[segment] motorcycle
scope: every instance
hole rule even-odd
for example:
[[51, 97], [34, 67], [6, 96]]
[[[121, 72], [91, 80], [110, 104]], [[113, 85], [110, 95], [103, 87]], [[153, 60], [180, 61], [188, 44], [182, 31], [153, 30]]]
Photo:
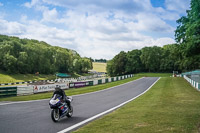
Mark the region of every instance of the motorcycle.
[[[72, 105], [70, 108], [71, 108], [70, 110], [66, 103], [61, 100], [62, 97], [60, 95], [56, 94], [52, 97], [52, 98], [49, 103], [51, 110], [52, 108], [51, 113], [51, 117], [54, 122], [58, 122], [59, 120], [65, 116], [69, 117], [67, 118], [72, 117], [73, 113], [73, 109]], [[68, 97], [68, 99], [71, 103], [73, 99], [72, 98], [72, 97]]]

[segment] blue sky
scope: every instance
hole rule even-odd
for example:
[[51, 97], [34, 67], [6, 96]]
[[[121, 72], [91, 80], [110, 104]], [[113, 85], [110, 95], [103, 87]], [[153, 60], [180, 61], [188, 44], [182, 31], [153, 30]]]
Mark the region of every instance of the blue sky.
[[190, 0], [108, 0], [33, 0], [0, 0], [0, 34], [3, 34], [11, 36], [17, 36], [21, 38], [38, 39], [36, 40], [44, 41], [54, 46], [58, 46], [75, 50], [83, 57], [102, 58], [110, 59], [112, 58], [121, 51], [129, 51], [135, 49], [140, 49], [146, 46], [163, 46], [163, 45], [175, 43], [174, 38], [174, 31], [177, 25], [176, 20], [183, 16], [189, 8]]

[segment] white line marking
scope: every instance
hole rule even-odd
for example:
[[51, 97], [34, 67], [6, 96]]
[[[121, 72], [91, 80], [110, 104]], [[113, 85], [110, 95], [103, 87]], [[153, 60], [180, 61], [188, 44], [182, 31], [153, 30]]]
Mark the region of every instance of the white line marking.
[[[96, 93], [104, 91], [115, 88], [116, 87], [118, 87], [129, 83], [132, 82], [145, 78], [143, 77], [138, 79], [122, 84], [109, 88], [97, 91], [93, 92], [86, 93], [77, 95], [72, 95], [72, 97], [80, 96], [90, 94]], [[12, 102], [4, 103], [0, 103], [0, 106], [4, 105], [15, 104], [22, 103], [26, 103], [40, 101], [50, 100], [50, 98], [46, 99], [38, 100], [22, 101]]]
[[12, 102], [4, 103], [0, 103], [0, 106], [5, 105], [13, 104], [24, 103], [35, 102], [40, 101], [49, 100], [50, 98], [49, 99], [35, 100], [28, 101], [24, 101]]
[[91, 121], [97, 118], [110, 112], [128, 103], [129, 102], [130, 102], [142, 95], [148, 91], [160, 78], [160, 76], [147, 90], [135, 97], [123, 103], [108, 110], [96, 115], [85, 120], [72, 126], [65, 129], [61, 131], [57, 132], [58, 133], [65, 133], [70, 131], [78, 127]]

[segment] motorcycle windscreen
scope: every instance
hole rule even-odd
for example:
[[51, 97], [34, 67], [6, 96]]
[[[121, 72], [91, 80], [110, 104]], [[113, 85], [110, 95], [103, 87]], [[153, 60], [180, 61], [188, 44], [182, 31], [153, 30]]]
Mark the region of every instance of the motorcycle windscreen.
[[62, 95], [61, 97], [59, 94], [54, 94], [52, 98], [52, 100], [61, 99]]

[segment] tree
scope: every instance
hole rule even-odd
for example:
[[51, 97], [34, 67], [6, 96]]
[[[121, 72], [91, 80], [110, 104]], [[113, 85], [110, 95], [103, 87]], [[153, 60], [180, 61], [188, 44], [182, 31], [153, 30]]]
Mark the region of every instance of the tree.
[[9, 73], [16, 73], [17, 72], [16, 65], [17, 60], [14, 56], [7, 54], [5, 55], [4, 56], [3, 63], [4, 67], [4, 71], [5, 70]]
[[180, 18], [177, 22], [179, 24], [175, 32], [176, 41], [181, 44], [186, 44], [185, 46], [186, 56], [192, 56], [200, 53], [200, 18], [200, 1], [198, 0], [191, 0], [191, 9], [187, 11], [187, 16], [184, 16]]
[[181, 62], [183, 58], [183, 52], [181, 48], [183, 48], [180, 45], [176, 44], [168, 44], [170, 45], [165, 45], [162, 49], [163, 53], [162, 51], [162, 55], [160, 67], [160, 71], [165, 72], [172, 72], [173, 70], [180, 71], [181, 71], [180, 66], [181, 68]]
[[[21, 52], [20, 51], [19, 56], [17, 60], [17, 69], [19, 72], [20, 73], [28, 73], [29, 70], [28, 69], [29, 67], [27, 63], [28, 63], [28, 54], [25, 52]], [[22, 68], [24, 69], [21, 69]]]
[[142, 71], [143, 70], [143, 66], [140, 58], [141, 54], [141, 51], [136, 49], [137, 50], [133, 50], [128, 52], [126, 57], [127, 57], [126, 69], [126, 73], [137, 73]]
[[[90, 59], [81, 58], [79, 54], [76, 51], [63, 48], [55, 46], [52, 46], [42, 41], [40, 42], [36, 40], [22, 39], [17, 38], [19, 37], [11, 37], [3, 35], [0, 35], [0, 69], [3, 70], [11, 72], [11, 71], [17, 73], [17, 72], [22, 73], [30, 73], [34, 74], [34, 73], [38, 72], [42, 74], [53, 74], [57, 72], [70, 73], [78, 71], [82, 72], [84, 71], [85, 72], [92, 68], [92, 63]], [[76, 69], [73, 68], [73, 61], [77, 58], [81, 67], [80, 70]], [[12, 69], [10, 68], [13, 67]]]
[[114, 65], [113, 60], [109, 60], [108, 62], [107, 60], [106, 72], [107, 70], [108, 75], [113, 76], [115, 76], [114, 69]]
[[146, 47], [142, 48], [141, 52], [142, 52], [141, 56], [141, 60], [144, 65], [146, 70], [149, 72], [156, 72], [160, 71], [160, 66], [162, 55], [162, 49], [159, 47], [156, 46], [152, 47]]
[[108, 74], [113, 76], [114, 75], [121, 75], [125, 74], [126, 70], [125, 72], [127, 59], [126, 57], [126, 53], [123, 51], [122, 51], [111, 60], [113, 61], [108, 61], [107, 68], [106, 68], [108, 72]]

